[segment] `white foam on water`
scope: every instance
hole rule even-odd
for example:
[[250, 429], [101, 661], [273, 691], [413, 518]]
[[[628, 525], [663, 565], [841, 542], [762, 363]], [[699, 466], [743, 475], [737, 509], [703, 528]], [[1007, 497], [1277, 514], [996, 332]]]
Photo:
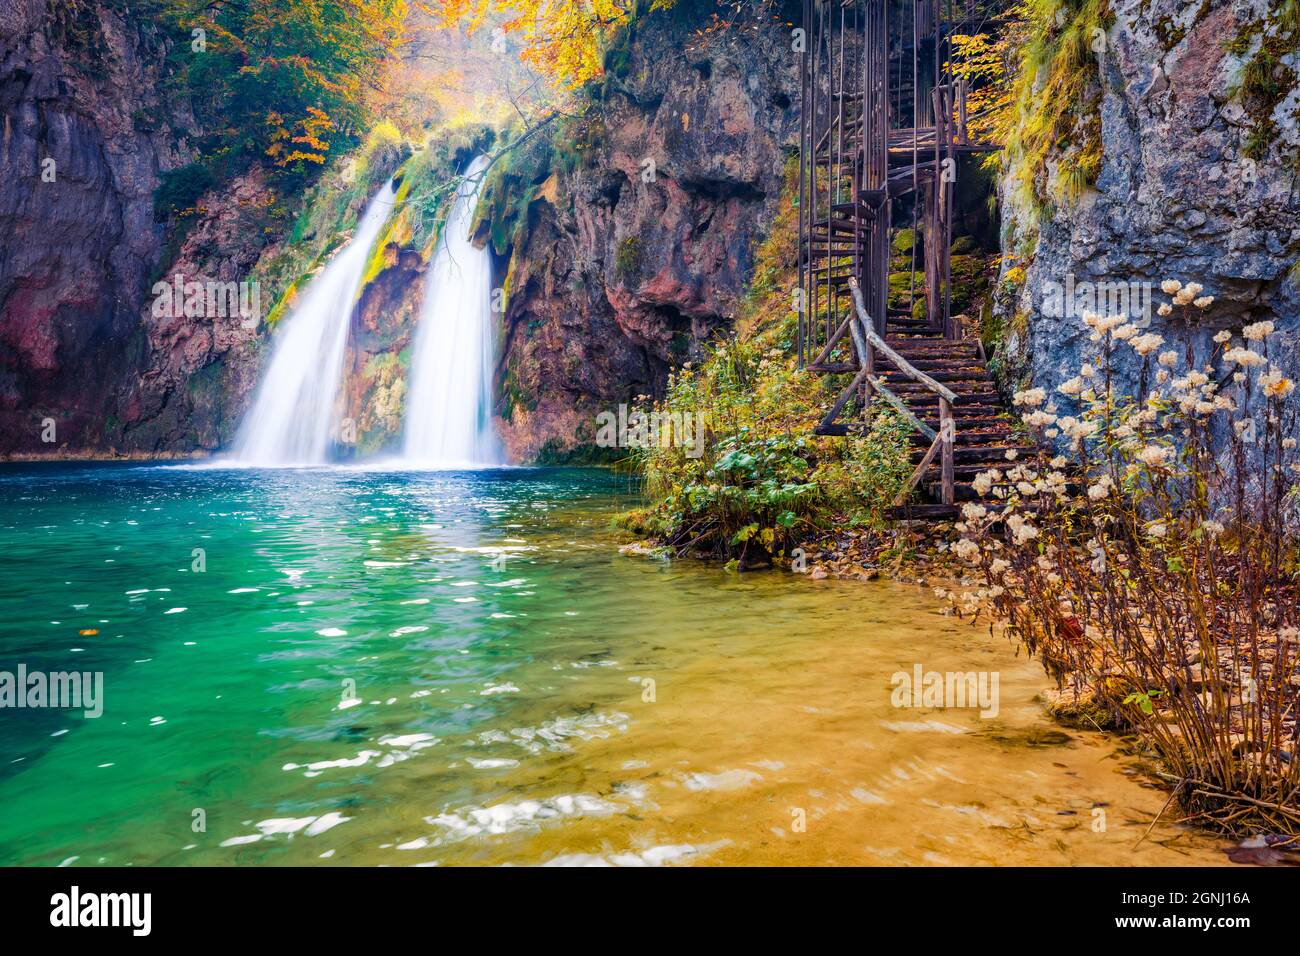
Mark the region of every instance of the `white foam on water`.
[[763, 779], [761, 775], [753, 771], [738, 769], [733, 769], [714, 774], [700, 772], [683, 775], [682, 782], [687, 789], [693, 791], [723, 791], [741, 789]]
[[856, 788], [850, 791], [850, 795], [859, 802], [865, 804], [886, 804], [889, 802], [884, 798], [863, 788]]
[[[283, 765], [281, 770], [289, 772], [302, 770], [305, 777], [316, 777], [329, 770], [364, 767], [374, 759], [376, 768], [386, 768], [416, 756], [419, 751], [432, 747], [439, 743], [440, 739], [429, 733], [414, 733], [403, 735], [385, 735], [380, 737], [377, 744], [389, 750], [363, 749], [352, 757], [315, 761], [304, 764], [290, 762]], [[350, 703], [345, 702], [337, 706], [342, 709]], [[358, 704], [360, 699], [353, 699]], [[387, 702], [394, 702], [395, 698]]]
[[951, 734], [961, 734], [966, 732], [963, 728], [937, 721], [927, 720], [923, 721], [881, 721], [880, 726], [884, 729], [899, 732], [922, 733], [936, 732]]
[[731, 840], [722, 840], [710, 844], [700, 845], [682, 844], [654, 846], [640, 851], [606, 854], [565, 854], [552, 858], [541, 865], [548, 867], [652, 867], [687, 861], [707, 855], [730, 844]]
[[553, 752], [567, 752], [572, 750], [569, 739], [589, 740], [609, 738], [616, 733], [626, 732], [630, 724], [630, 716], [621, 712], [597, 712], [583, 715], [559, 717], [547, 722], [536, 728], [522, 727], [513, 728], [508, 735], [500, 731], [485, 731], [478, 736], [481, 743], [511, 742], [533, 753], [539, 753], [545, 750]]
[[379, 743], [386, 746], [416, 749], [421, 749], [435, 745], [439, 741], [434, 735], [426, 733], [416, 733], [399, 736], [384, 736], [379, 739]]
[[557, 796], [540, 800], [524, 800], [481, 807], [470, 806], [443, 813], [424, 821], [443, 829], [443, 840], [457, 840], [486, 835], [497, 835], [525, 830], [535, 830], [547, 822], [576, 817], [603, 817], [625, 812], [628, 807], [588, 794]]
[[221, 848], [251, 844], [278, 836], [286, 836], [291, 838], [300, 831], [307, 836], [315, 836], [325, 832], [351, 819], [336, 811], [332, 811], [323, 815], [298, 818], [274, 818], [258, 822], [255, 825], [259, 832], [230, 838], [220, 843]]
[[489, 769], [512, 768], [519, 766], [519, 761], [514, 759], [504, 758], [489, 758], [483, 759], [467, 758], [467, 762], [475, 769]]

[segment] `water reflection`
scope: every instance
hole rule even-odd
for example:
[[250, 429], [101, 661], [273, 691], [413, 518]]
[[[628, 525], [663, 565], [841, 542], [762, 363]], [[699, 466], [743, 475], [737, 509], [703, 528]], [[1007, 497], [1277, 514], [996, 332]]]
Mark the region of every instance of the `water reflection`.
[[[1133, 849], [1166, 795], [1140, 784], [1131, 763], [1102, 737], [1052, 727], [1033, 698], [1045, 684], [1038, 664], [1016, 656], [1004, 641], [939, 616], [926, 595], [905, 587], [810, 581], [621, 557], [607, 529], [609, 513], [632, 502], [630, 487], [606, 472], [518, 470], [435, 475], [331, 469], [268, 473], [83, 467], [0, 469], [0, 570], [13, 585], [0, 598], [0, 660], [32, 659], [63, 667], [78, 654], [106, 673], [106, 717], [91, 722], [56, 711], [0, 714], [0, 862], [181, 864], [754, 863], [1221, 863], [1216, 841], [1163, 823]], [[969, 710], [897, 709], [890, 702], [890, 675], [920, 663], [930, 670], [999, 671], [1001, 703], [995, 720]], [[205, 549], [206, 571], [192, 571], [192, 548]], [[73, 637], [98, 620], [98, 638]]]

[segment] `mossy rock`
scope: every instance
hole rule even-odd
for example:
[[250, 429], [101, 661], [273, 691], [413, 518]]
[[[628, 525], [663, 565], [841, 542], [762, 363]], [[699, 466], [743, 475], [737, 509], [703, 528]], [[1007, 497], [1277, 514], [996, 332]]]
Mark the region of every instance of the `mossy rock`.
[[1111, 710], [1095, 692], [1087, 688], [1077, 692], [1071, 686], [1059, 690], [1053, 689], [1044, 692], [1040, 697], [1047, 713], [1053, 720], [1067, 727], [1091, 730], [1102, 730], [1121, 729]]
[[615, 267], [617, 275], [626, 280], [632, 280], [639, 277], [643, 265], [644, 255], [643, 244], [638, 236], [630, 236], [623, 239], [618, 245], [615, 256]]
[[628, 455], [625, 449], [600, 447], [591, 442], [568, 443], [558, 438], [551, 438], [546, 441], [536, 455], [533, 463], [540, 466], [558, 467], [564, 466], [601, 465], [613, 465], [623, 460]]
[[221, 404], [225, 368], [223, 362], [215, 362], [197, 370], [186, 380], [186, 386], [193, 401], [201, 406], [211, 408]]
[[[925, 278], [922, 272], [895, 271], [890, 273], [888, 280], [888, 307], [893, 308], [903, 308], [911, 304], [913, 316], [922, 318], [926, 316], [925, 293]], [[913, 287], [912, 282], [914, 278], [915, 299], [909, 298]]]

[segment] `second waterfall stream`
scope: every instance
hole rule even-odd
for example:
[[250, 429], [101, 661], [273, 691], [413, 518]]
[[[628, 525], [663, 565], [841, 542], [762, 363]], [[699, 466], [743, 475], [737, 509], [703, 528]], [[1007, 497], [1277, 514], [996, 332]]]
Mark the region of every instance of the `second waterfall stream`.
[[452, 468], [502, 464], [505, 458], [491, 422], [495, 343], [491, 299], [491, 251], [475, 247], [468, 237], [488, 163], [487, 156], [479, 156], [466, 169], [427, 274], [424, 296], [410, 365], [403, 442], [403, 459], [413, 467]]

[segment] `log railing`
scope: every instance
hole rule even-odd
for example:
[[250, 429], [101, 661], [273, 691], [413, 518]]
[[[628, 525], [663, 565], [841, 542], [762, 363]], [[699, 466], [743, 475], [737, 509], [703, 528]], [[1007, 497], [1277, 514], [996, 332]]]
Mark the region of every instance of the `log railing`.
[[[911, 426], [931, 441], [931, 445], [893, 504], [902, 505], [938, 455], [941, 468], [941, 503], [952, 506], [955, 494], [954, 451], [956, 431], [953, 407], [961, 401], [956, 393], [915, 367], [891, 347], [875, 330], [863, 303], [861, 290], [855, 278], [850, 277], [849, 282], [856, 315], [851, 315], [846, 321], [859, 357], [860, 368], [852, 383], [842, 392], [823, 422], [825, 426], [834, 420], [852, 395], [861, 387], [865, 406], [869, 402], [874, 391], [897, 410]], [[917, 417], [875, 372], [875, 358], [877, 351], [887, 358], [899, 372], [938, 396], [939, 402], [940, 427], [937, 432]], [[825, 361], [835, 340], [843, 335], [843, 326], [818, 360]]]

